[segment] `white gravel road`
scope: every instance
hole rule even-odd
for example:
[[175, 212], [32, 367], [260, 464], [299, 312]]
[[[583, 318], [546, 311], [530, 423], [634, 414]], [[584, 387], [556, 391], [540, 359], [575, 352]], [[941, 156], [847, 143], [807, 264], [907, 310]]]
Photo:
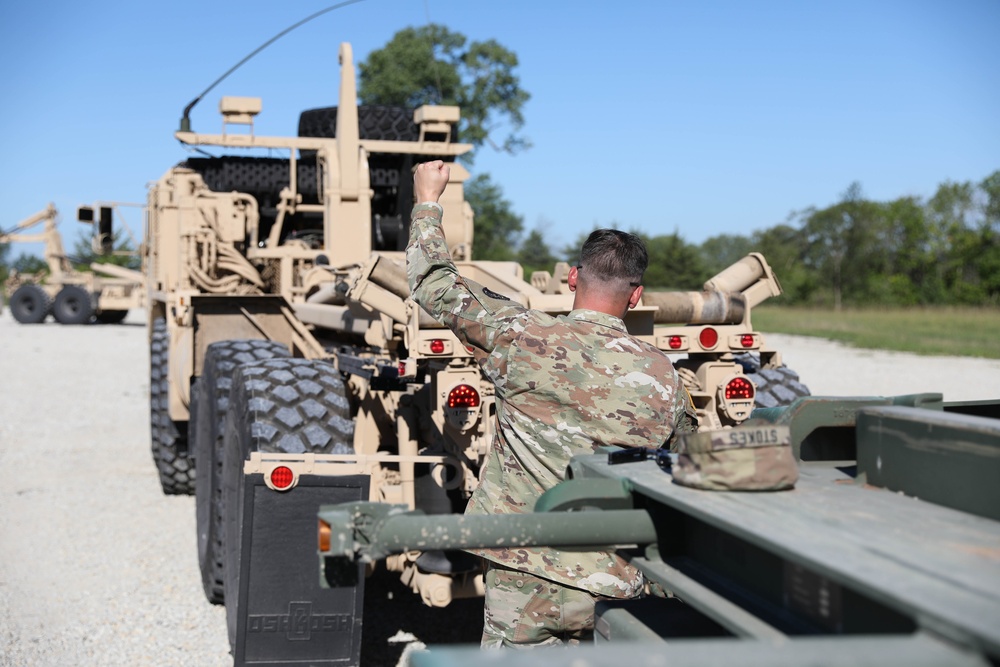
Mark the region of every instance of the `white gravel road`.
[[[68, 327], [51, 323], [33, 326], [17, 325], [6, 310], [0, 316], [0, 500], [0, 666], [101, 665], [230, 665], [223, 607], [208, 605], [202, 594], [196, 558], [193, 497], [162, 496], [150, 455], [148, 416], [148, 352], [142, 313], [133, 313], [123, 325]], [[815, 394], [887, 395], [940, 390], [948, 401], [1000, 397], [1000, 361], [926, 357], [846, 348], [828, 341], [777, 335], [768, 338]]]

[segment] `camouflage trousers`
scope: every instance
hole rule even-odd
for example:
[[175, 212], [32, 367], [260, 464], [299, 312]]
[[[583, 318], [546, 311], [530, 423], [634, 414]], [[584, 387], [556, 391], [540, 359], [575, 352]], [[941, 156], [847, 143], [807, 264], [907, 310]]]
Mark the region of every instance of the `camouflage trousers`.
[[558, 583], [487, 561], [484, 577], [485, 595], [484, 630], [481, 642], [482, 649], [523, 648], [551, 645], [576, 645], [593, 638], [595, 602], [602, 598], [583, 590], [563, 586]]

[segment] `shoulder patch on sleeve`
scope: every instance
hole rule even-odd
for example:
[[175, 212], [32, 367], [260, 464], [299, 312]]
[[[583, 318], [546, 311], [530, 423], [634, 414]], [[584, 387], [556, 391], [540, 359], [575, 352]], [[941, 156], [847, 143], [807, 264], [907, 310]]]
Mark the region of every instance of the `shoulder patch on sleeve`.
[[495, 292], [484, 286], [482, 289], [483, 293], [487, 296], [494, 299], [506, 301], [511, 301], [508, 297], [501, 294]]

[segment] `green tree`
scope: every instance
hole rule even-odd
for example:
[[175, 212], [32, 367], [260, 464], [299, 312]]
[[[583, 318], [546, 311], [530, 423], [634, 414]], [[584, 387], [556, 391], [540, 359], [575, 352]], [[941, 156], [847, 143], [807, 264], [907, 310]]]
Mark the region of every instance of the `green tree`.
[[721, 234], [709, 238], [702, 242], [699, 248], [706, 269], [710, 274], [714, 275], [744, 257], [753, 250], [753, 242], [745, 236], [733, 234]]
[[940, 284], [935, 278], [934, 261], [927, 251], [930, 237], [924, 207], [917, 197], [903, 197], [882, 205], [885, 224], [880, 246], [884, 249], [888, 266], [884, 287], [890, 303], [905, 305], [927, 304], [941, 302], [944, 298]]
[[984, 201], [982, 208], [983, 214], [983, 224], [997, 232], [1000, 233], [1000, 170], [997, 170], [980, 182], [979, 188], [983, 195]]
[[847, 189], [838, 204], [818, 211], [813, 209], [806, 211], [804, 228], [809, 244], [805, 261], [820, 274], [824, 283], [829, 285], [835, 310], [841, 310], [845, 298], [862, 301], [872, 296], [872, 278], [884, 272], [884, 261], [876, 242], [880, 232], [881, 220], [877, 204], [864, 199], [860, 184], [854, 181]]
[[0, 243], [0, 284], [2, 284], [7, 278], [9, 274], [9, 269], [7, 259], [10, 249], [10, 244]]
[[926, 212], [930, 234], [930, 249], [936, 270], [936, 278], [942, 283], [949, 300], [964, 303], [973, 303], [981, 300], [984, 295], [980, 288], [976, 266], [976, 255], [978, 251], [978, 237], [971, 227], [976, 214], [975, 187], [971, 182], [960, 183], [944, 181], [927, 203]]
[[[817, 291], [818, 281], [815, 274], [804, 262], [804, 258], [807, 254], [809, 245], [805, 232], [786, 223], [753, 233], [751, 240], [751, 250], [762, 253], [777, 277], [783, 289], [782, 302], [795, 304], [810, 303]], [[794, 214], [790, 217], [789, 222], [794, 220]]]
[[638, 233], [645, 241], [649, 258], [649, 266], [642, 282], [650, 289], [669, 289], [698, 290], [710, 275], [706, 270], [698, 247], [684, 241], [676, 229], [672, 234], [650, 237]]
[[48, 273], [48, 265], [43, 259], [35, 255], [31, 255], [21, 252], [11, 265], [11, 268], [23, 274], [32, 274], [42, 272]]
[[530, 279], [531, 274], [536, 271], [547, 271], [551, 273], [558, 259], [548, 245], [540, 228], [534, 228], [522, 242], [517, 255], [518, 262], [523, 266], [525, 278]]
[[[409, 27], [399, 31], [383, 48], [371, 52], [359, 66], [359, 98], [362, 103], [415, 107], [425, 104], [459, 105], [462, 115], [460, 134], [463, 140], [478, 147], [487, 142], [499, 150], [514, 153], [530, 146], [528, 139], [519, 134], [524, 124], [523, 107], [531, 95], [520, 88], [520, 80], [515, 71], [518, 65], [517, 55], [494, 40], [468, 42], [465, 36], [434, 23], [420, 28]], [[472, 163], [471, 154], [465, 161]]]
[[465, 188], [465, 197], [475, 213], [474, 226], [473, 251], [472, 256], [474, 260], [486, 260], [507, 261], [515, 259], [515, 249], [523, 229], [523, 219], [512, 211], [510, 202], [504, 198], [501, 188], [491, 180], [488, 174], [480, 174], [467, 182]]
[[141, 259], [128, 238], [123, 234], [121, 229], [116, 229], [113, 233], [111, 254], [105, 254], [95, 251], [92, 241], [93, 236], [82, 231], [73, 244], [72, 263], [77, 270], [90, 271], [90, 263], [106, 263], [137, 270], [141, 267]]
[[982, 217], [980, 228], [981, 238], [980, 251], [975, 260], [988, 304], [1000, 305], [1000, 169], [980, 182], [979, 189], [983, 196]]

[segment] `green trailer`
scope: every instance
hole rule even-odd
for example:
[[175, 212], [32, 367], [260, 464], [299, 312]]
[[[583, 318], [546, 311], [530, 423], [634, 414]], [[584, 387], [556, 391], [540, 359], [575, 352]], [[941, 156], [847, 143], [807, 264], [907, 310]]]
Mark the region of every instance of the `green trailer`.
[[[780, 432], [795, 454], [799, 477], [792, 490], [769, 492], [699, 490], [675, 483], [676, 456], [661, 451], [607, 452], [573, 459], [566, 481], [541, 498], [533, 514], [514, 516], [427, 516], [384, 504], [352, 503], [320, 508], [321, 573], [337, 571], [333, 564], [347, 560], [370, 560], [415, 549], [457, 549], [504, 544], [568, 546], [618, 545], [661, 595], [598, 605], [594, 645], [571, 651], [536, 651], [517, 655], [520, 665], [838, 665], [998, 665], [1000, 657], [1000, 400], [946, 404], [938, 393], [898, 397], [802, 398], [786, 408], [756, 410], [749, 422], [726, 433], [749, 437], [765, 428]], [[433, 647], [412, 657], [417, 667], [497, 663], [511, 659], [503, 652]]]

